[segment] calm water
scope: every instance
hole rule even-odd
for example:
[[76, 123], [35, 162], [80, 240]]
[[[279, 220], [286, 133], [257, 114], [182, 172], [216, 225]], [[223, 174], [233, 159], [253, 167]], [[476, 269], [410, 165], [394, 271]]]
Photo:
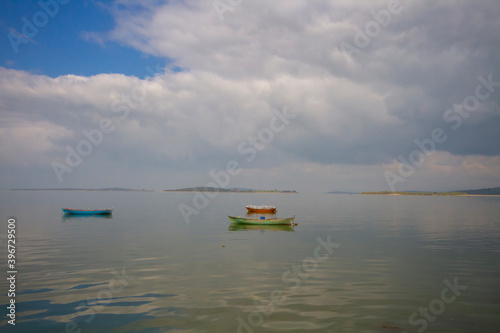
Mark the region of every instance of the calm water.
[[[355, 332], [500, 332], [500, 197], [429, 197], [279, 194], [220, 194], [187, 226], [177, 208], [180, 203], [190, 204], [193, 193], [99, 192], [55, 192], [2, 191], [0, 209], [2, 217], [1, 244], [4, 272], [6, 276], [6, 237], [8, 216], [17, 218], [17, 235], [16, 326], [13, 330], [5, 315], [8, 288], [5, 278], [0, 279], [2, 316], [0, 331], [28, 332]], [[245, 204], [275, 204], [280, 217], [296, 216], [296, 228], [238, 229], [230, 226], [226, 215], [245, 215]], [[67, 218], [62, 215], [61, 206], [82, 207], [114, 207], [113, 218]]]

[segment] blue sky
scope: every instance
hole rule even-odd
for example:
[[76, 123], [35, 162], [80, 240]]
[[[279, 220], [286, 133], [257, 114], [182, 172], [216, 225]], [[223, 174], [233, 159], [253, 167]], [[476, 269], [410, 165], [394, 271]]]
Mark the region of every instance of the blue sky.
[[[0, 58], [4, 67], [29, 71], [35, 74], [41, 74], [53, 77], [68, 74], [87, 76], [103, 73], [119, 73], [143, 78], [149, 75], [144, 69], [148, 66], [153, 68], [160, 62], [167, 66], [170, 62], [168, 58], [149, 55], [121, 43], [109, 42], [105, 44], [100, 44], [84, 36], [89, 32], [100, 32], [104, 33], [113, 29], [115, 22], [108, 6], [113, 6], [113, 1], [78, 1], [74, 0], [62, 5], [58, 4], [58, 11], [53, 17], [49, 17], [47, 24], [40, 27], [31, 42], [19, 44], [17, 54], [8, 36], [12, 29], [20, 33], [25, 24], [21, 18], [26, 17], [32, 24], [34, 15], [39, 12], [45, 12], [36, 1], [24, 1], [7, 0], [0, 2], [0, 22], [2, 38], [0, 44]], [[48, 8], [53, 8], [53, 2], [45, 0], [44, 3], [52, 5]]]
[[[303, 192], [395, 190], [446, 191], [500, 186], [500, 11], [498, 0], [475, 2], [467, 0], [420, 1], [284, 0], [221, 1], [227, 5], [215, 8], [212, 1], [184, 0], [162, 0], [66, 1], [50, 19], [37, 1], [0, 1], [0, 171], [2, 188], [69, 187], [123, 187], [163, 189], [205, 185], [235, 160], [242, 169], [227, 186], [269, 189], [293, 189]], [[8, 37], [24, 31], [31, 37], [29, 42], [20, 45], [16, 54]], [[39, 25], [37, 33], [26, 30], [26, 22]], [[54, 4], [67, 0], [42, 0], [42, 4]]]

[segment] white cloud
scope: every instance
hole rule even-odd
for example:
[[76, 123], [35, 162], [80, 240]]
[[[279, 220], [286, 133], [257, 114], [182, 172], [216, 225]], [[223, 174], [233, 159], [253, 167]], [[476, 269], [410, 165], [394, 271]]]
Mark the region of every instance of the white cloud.
[[21, 122], [15, 119], [10, 120], [8, 119], [2, 119], [3, 126], [0, 129], [0, 141], [3, 145], [0, 145], [0, 159], [4, 163], [14, 167], [23, 167], [32, 166], [46, 168], [51, 162], [51, 158], [54, 158], [63, 151], [54, 142], [66, 138], [71, 137], [72, 132], [60, 126], [58, 126], [47, 121], [33, 122]]

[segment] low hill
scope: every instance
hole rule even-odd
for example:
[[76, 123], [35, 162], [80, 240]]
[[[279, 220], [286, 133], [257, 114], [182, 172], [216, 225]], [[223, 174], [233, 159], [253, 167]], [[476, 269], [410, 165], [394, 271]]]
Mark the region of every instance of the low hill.
[[459, 192], [463, 192], [467, 194], [476, 195], [500, 195], [500, 187], [495, 187], [497, 188], [490, 188], [471, 190], [467, 190], [461, 191]]
[[242, 188], [227, 188], [205, 187], [192, 187], [188, 188], [175, 189], [165, 190], [165, 192], [217, 192], [238, 193], [298, 193], [294, 190], [261, 190]]
[[12, 189], [10, 190], [19, 191], [125, 191], [146, 192], [152, 192], [152, 190], [139, 189], [117, 188], [100, 188], [96, 189], [82, 188], [48, 188], [46, 189]]
[[363, 192], [360, 194], [366, 194], [399, 195], [417, 195], [440, 196], [452, 196], [475, 195], [500, 195], [500, 186], [495, 188], [489, 188], [473, 190], [463, 190], [455, 192], [413, 192], [415, 191], [401, 192], [381, 191], [375, 192]]

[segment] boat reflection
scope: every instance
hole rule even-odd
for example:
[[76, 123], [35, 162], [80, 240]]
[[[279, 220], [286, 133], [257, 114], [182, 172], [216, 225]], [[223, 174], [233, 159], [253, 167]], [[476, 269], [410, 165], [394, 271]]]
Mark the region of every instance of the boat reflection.
[[255, 225], [245, 224], [231, 223], [229, 226], [228, 230], [231, 231], [240, 231], [257, 230], [261, 230], [266, 231], [264, 230], [275, 231], [294, 231], [294, 227], [291, 225]]
[[109, 214], [93, 215], [80, 215], [70, 214], [64, 213], [62, 216], [62, 222], [72, 222], [81, 221], [102, 220], [113, 220], [113, 215]]

